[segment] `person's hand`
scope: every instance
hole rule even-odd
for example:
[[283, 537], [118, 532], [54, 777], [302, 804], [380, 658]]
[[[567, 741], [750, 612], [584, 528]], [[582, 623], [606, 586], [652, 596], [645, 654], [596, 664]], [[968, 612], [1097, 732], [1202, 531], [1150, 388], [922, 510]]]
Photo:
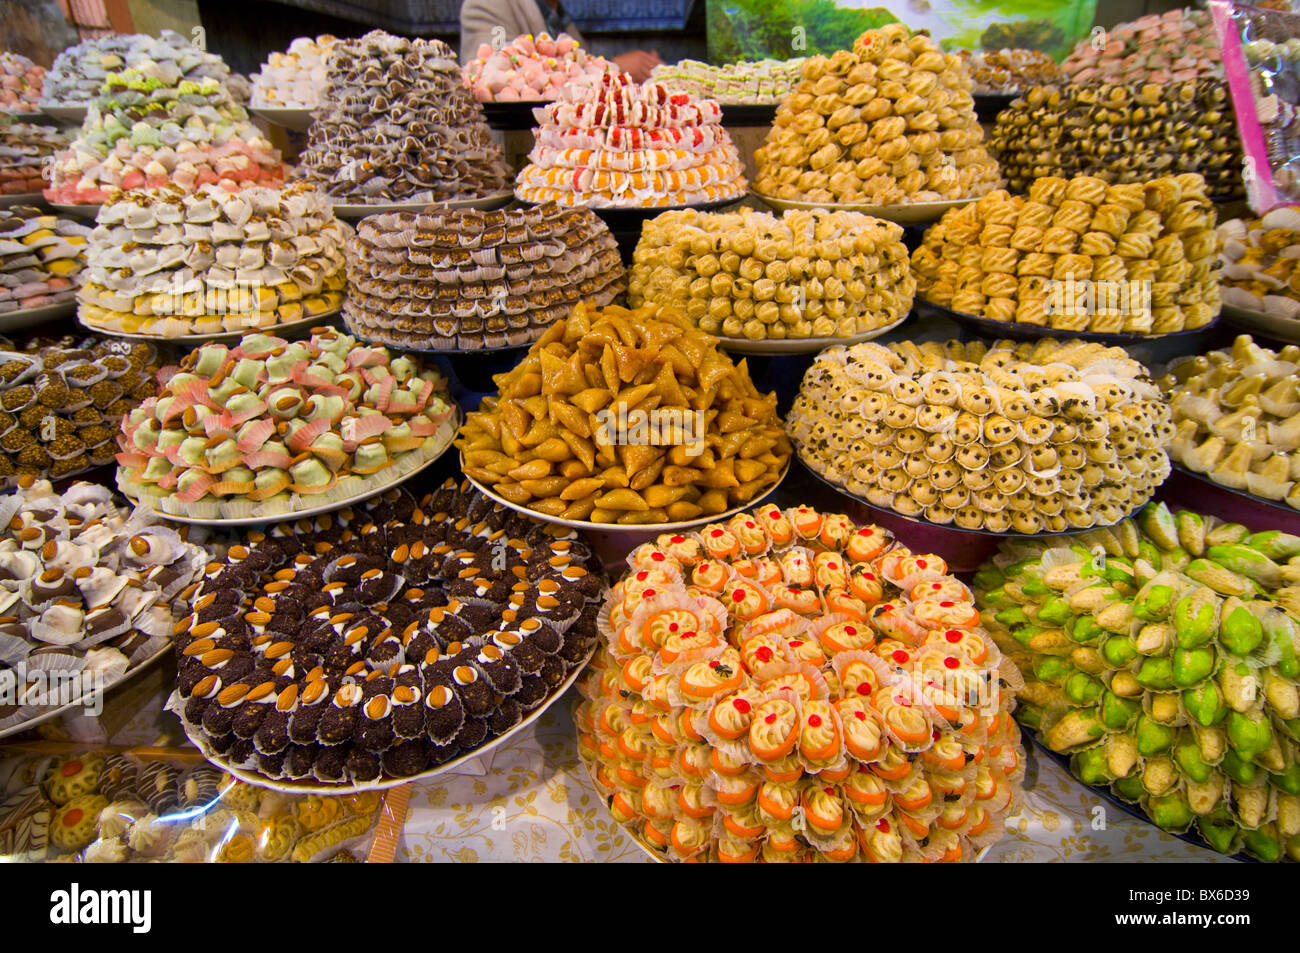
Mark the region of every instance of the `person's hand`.
[[656, 50], [634, 50], [612, 58], [622, 71], [628, 73], [636, 83], [645, 82], [649, 77], [652, 69], [664, 62]]

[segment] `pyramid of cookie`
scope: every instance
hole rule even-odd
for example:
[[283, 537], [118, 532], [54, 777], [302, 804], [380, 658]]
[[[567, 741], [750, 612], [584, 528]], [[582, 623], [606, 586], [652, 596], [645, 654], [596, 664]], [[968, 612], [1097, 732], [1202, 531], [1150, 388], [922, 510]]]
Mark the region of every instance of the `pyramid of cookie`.
[[615, 241], [607, 226], [589, 209], [565, 209], [549, 202], [542, 206], [501, 211], [445, 210], [416, 213], [383, 213], [363, 218], [348, 245], [348, 295], [343, 310], [349, 329], [365, 338], [396, 347], [461, 350], [531, 343], [549, 324], [566, 316], [579, 300], [601, 308], [624, 290], [624, 271]]
[[312, 186], [296, 182], [282, 190], [254, 187], [232, 195], [216, 185], [204, 185], [191, 194], [173, 186], [117, 194], [100, 210], [86, 255], [87, 267], [79, 295], [81, 320], [89, 326], [111, 332], [157, 335], [161, 338], [261, 329], [334, 312], [341, 304], [346, 283], [343, 246], [350, 229], [333, 217], [331, 204]]
[[179, 644], [179, 710], [191, 733], [226, 764], [258, 771], [267, 777], [361, 782], [420, 773], [509, 730], [552, 695], [572, 668], [584, 662], [596, 639], [596, 617], [603, 588], [598, 561], [574, 532], [563, 534], [493, 503], [471, 487], [450, 482], [420, 500], [398, 489], [350, 509], [252, 534], [248, 545], [231, 547], [226, 561], [209, 564]]
[[519, 175], [514, 194], [523, 201], [604, 208], [696, 205], [739, 198], [745, 194], [747, 186], [738, 152], [721, 123], [721, 110], [716, 102], [673, 91], [658, 83], [634, 84], [626, 74], [606, 73], [597, 86], [565, 88], [555, 103], [545, 107], [528, 164]]
[[337, 39], [331, 35], [320, 35], [314, 40], [308, 37], [299, 37], [293, 40], [285, 52], [273, 51], [259, 73], [252, 75], [251, 106], [256, 107], [295, 108], [316, 108], [326, 87], [326, 61]]
[[956, 54], [944, 54], [927, 34], [912, 34], [901, 23], [862, 33], [851, 50], [840, 50], [831, 57], [811, 57], [803, 65], [803, 79], [782, 101], [764, 146], [754, 153], [758, 168], [755, 190], [763, 195], [787, 200], [885, 205], [960, 199], [981, 195], [998, 185], [999, 167], [985, 149], [971, 94], [972, 78]]
[[580, 750], [616, 820], [669, 859], [733, 862], [861, 859], [874, 862], [972, 860], [979, 848], [997, 840], [1017, 803], [1024, 755], [1011, 713], [1022, 678], [984, 630], [970, 590], [949, 574], [941, 557], [913, 553], [883, 529], [805, 507], [766, 506], [688, 534], [662, 534], [628, 556], [629, 570], [608, 594], [600, 619], [604, 642], [580, 688], [586, 700], [575, 711]]
[[46, 70], [25, 56], [4, 50], [0, 55], [0, 109], [16, 112], [38, 112]]
[[0, 116], [0, 195], [29, 195], [34, 197], [44, 189], [47, 183], [45, 178], [47, 165], [55, 154], [67, 147], [69, 141], [68, 136], [56, 127], [24, 122], [5, 116]]
[[966, 50], [956, 51], [971, 73], [974, 83], [973, 90], [975, 94], [993, 94], [1016, 93], [1031, 86], [1058, 83], [1063, 79], [1061, 71], [1051, 56], [1034, 49], [1004, 49], [974, 53]]
[[155, 376], [159, 368], [158, 355], [152, 345], [142, 342], [111, 341], [98, 336], [67, 336], [59, 338], [31, 337], [18, 346], [0, 337], [0, 487], [24, 478], [49, 477], [56, 480], [113, 462], [117, 449], [117, 437], [123, 417], [157, 392]]
[[147, 60], [135, 67], [108, 74], [99, 97], [91, 104], [79, 135], [55, 163], [51, 183], [44, 193], [47, 200], [67, 204], [100, 204], [111, 200], [112, 191], [162, 187], [170, 183], [187, 192], [212, 183], [231, 193], [257, 184], [279, 188], [288, 172], [277, 151], [250, 122], [247, 111], [232, 98], [230, 91], [216, 79], [183, 80], [176, 69]]
[[71, 300], [75, 296], [78, 277], [85, 266], [85, 250], [91, 230], [86, 225], [43, 213], [33, 206], [16, 206], [0, 211], [0, 313], [44, 306]]
[[509, 173], [501, 148], [494, 143], [480, 106], [463, 83], [454, 51], [439, 40], [410, 40], [374, 30], [359, 39], [337, 41], [332, 48], [327, 65], [327, 84], [297, 174], [321, 188], [337, 203], [434, 202], [494, 195], [508, 190]]
[[554, 38], [544, 32], [536, 36], [523, 34], [496, 50], [489, 44], [481, 44], [474, 59], [464, 69], [465, 81], [479, 101], [488, 102], [538, 101], [555, 99], [561, 89], [571, 84], [590, 85], [598, 81], [604, 73], [617, 67], [602, 57], [590, 55], [575, 39], [563, 32]]
[[1144, 16], [1130, 22], [1122, 23], [1104, 32], [1099, 45], [1092, 36], [1081, 39], [1060, 67], [1072, 82], [1105, 81], [1120, 82], [1143, 81], [1161, 84], [1223, 75], [1222, 53], [1211, 15], [1207, 11], [1182, 8]]

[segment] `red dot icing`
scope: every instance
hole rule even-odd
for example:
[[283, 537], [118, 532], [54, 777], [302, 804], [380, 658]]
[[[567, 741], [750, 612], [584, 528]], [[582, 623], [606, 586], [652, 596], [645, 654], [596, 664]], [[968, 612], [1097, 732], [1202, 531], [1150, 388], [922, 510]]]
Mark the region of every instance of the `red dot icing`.
[[773, 652], [768, 646], [761, 646], [756, 650], [755, 655], [758, 660], [762, 662], [769, 662], [773, 657]]
[[797, 648], [801, 647], [805, 643], [801, 640], [792, 640], [788, 641], [788, 645], [792, 648]]
[[945, 600], [939, 603], [941, 607], [946, 608], [952, 608], [955, 604], [954, 602]]
[[947, 641], [954, 644], [962, 640], [962, 633], [957, 630], [949, 630], [944, 634]]
[[733, 593], [733, 600], [736, 602], [742, 602], [745, 597], [745, 593], [743, 589], [736, 589]]
[[944, 666], [950, 670], [958, 668], [960, 664], [959, 660], [955, 657], [949, 656], [944, 659]]
[[887, 834], [890, 830], [890, 826], [888, 820], [883, 818], [875, 825], [876, 829]]
[[678, 535], [671, 537], [670, 541], [674, 544], [679, 544], [685, 542], [685, 537]]
[[873, 691], [873, 686], [868, 682], [865, 681], [858, 684], [857, 689], [858, 694], [863, 695], [868, 695]]
[[844, 632], [851, 636], [855, 636], [857, 633], [857, 628], [851, 625], [844, 625]]
[[894, 661], [899, 664], [906, 664], [910, 659], [910, 655], [906, 652], [902, 650], [894, 651], [891, 656]]
[[751, 706], [749, 702], [742, 698], [733, 699], [733, 705], [737, 710], [743, 714], [747, 714], [751, 711]]
[[651, 588], [647, 588], [643, 593], [643, 597], [648, 599], [653, 597], [657, 594], [655, 589]]
[[912, 703], [901, 695], [896, 695], [894, 698], [894, 702], [901, 707], [910, 708]]
[[79, 808], [73, 808], [66, 812], [63, 817], [63, 823], [68, 827], [74, 827], [80, 823], [84, 815], [83, 810]]
[[775, 713], [771, 713], [764, 719], [766, 723], [770, 724], [774, 724], [777, 719], [777, 715]]
[[866, 720], [866, 715], [864, 711], [858, 710], [854, 712], [855, 716], [858, 720]]
[[663, 561], [666, 559], [665, 554], [658, 552], [652, 554], [651, 558], [655, 561]]
[[711, 532], [711, 536], [716, 539], [721, 537], [724, 531], [720, 529], [715, 529]]
[[709, 662], [709, 667], [712, 669], [716, 669], [720, 664], [718, 660], [713, 660]]
[[917, 567], [923, 569], [927, 568], [927, 563], [925, 560], [919, 559], [915, 562]]
[[70, 777], [75, 775], [82, 771], [83, 767], [82, 763], [78, 760], [72, 760], [65, 764], [61, 770], [62, 775], [66, 777]]
[[679, 627], [677, 623], [673, 622], [674, 623], [670, 623], [668, 627], [670, 632], [677, 632]]
[[807, 722], [810, 727], [819, 727], [822, 723], [821, 719], [817, 714], [813, 714], [808, 717]]
[[645, 581], [648, 577], [648, 571], [642, 570], [636, 574], [636, 579], [639, 581]]

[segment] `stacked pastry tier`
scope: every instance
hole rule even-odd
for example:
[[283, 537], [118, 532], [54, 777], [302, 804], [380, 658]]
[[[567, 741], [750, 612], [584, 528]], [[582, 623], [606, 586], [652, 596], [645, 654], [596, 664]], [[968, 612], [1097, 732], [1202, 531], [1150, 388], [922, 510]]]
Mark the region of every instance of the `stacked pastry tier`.
[[26, 57], [6, 51], [0, 53], [0, 109], [15, 112], [38, 112], [46, 70]]
[[155, 654], [169, 643], [177, 619], [184, 616], [190, 584], [201, 577], [207, 554], [169, 529], [156, 525], [152, 514], [117, 507], [107, 489], [89, 483], [75, 483], [59, 496], [46, 481], [30, 482], [0, 500], [0, 656], [4, 703], [0, 705], [0, 729], [10, 728], [47, 712], [64, 692], [74, 701], [86, 691], [116, 682], [128, 669]]
[[75, 296], [78, 277], [86, 264], [85, 251], [90, 233], [89, 227], [44, 213], [35, 207], [16, 206], [0, 211], [0, 314], [71, 301]]
[[1083, 535], [1070, 547], [1033, 543], [1008, 545], [974, 577], [982, 614], [997, 642], [1026, 675], [1017, 717], [1051, 750], [1070, 755], [1073, 774], [1088, 785], [1107, 786], [1121, 800], [1139, 805], [1157, 826], [1172, 832], [1197, 831], [1212, 848], [1229, 855], [1243, 849], [1260, 860], [1300, 859], [1300, 589], [1300, 537], [1268, 530], [1253, 533], [1249, 527], [1152, 504], [1133, 522]]
[[582, 687], [586, 700], [575, 711], [580, 750], [615, 818], [670, 859], [731, 862], [863, 859], [872, 862], [973, 860], [977, 850], [1003, 836], [1003, 819], [1016, 809], [1024, 756], [1010, 712], [1022, 680], [984, 631], [972, 595], [937, 556], [913, 554], [882, 529], [799, 505], [784, 512], [770, 505], [686, 535], [662, 535], [631, 553], [628, 573], [609, 593], [601, 619], [606, 641]]
[[950, 211], [928, 231], [911, 258], [920, 298], [954, 310], [991, 320], [1077, 331], [1146, 334], [1164, 334], [1206, 326], [1218, 315], [1220, 302], [1215, 261], [1215, 213], [1200, 175], [1186, 174], [1138, 184], [1110, 185], [1092, 176], [1038, 178], [1025, 199], [999, 190], [964, 208]]
[[1046, 54], [1033, 49], [1004, 49], [996, 51], [975, 53], [963, 50], [957, 52], [971, 74], [976, 94], [995, 94], [1016, 93], [1033, 86], [1062, 82], [1063, 75], [1054, 60]]
[[54, 161], [55, 154], [68, 146], [69, 138], [56, 127], [31, 124], [0, 116], [0, 195], [29, 195], [35, 197], [47, 186], [46, 167]]
[[999, 533], [1061, 532], [1117, 522], [1147, 501], [1170, 472], [1164, 448], [1174, 432], [1169, 409], [1145, 367], [1127, 357], [1122, 349], [1078, 342], [1047, 340], [1033, 343], [890, 345], [864, 344], [822, 352], [807, 373], [789, 416], [789, 430], [803, 461], [822, 477], [877, 506], [934, 523]]
[[484, 398], [478, 411], [468, 413], [458, 441], [464, 473], [516, 505], [568, 520], [635, 525], [674, 522], [707, 517], [753, 501], [782, 478], [791, 452], [776, 411], [776, 395], [758, 393], [743, 363], [738, 367], [684, 316], [670, 309], [645, 306], [633, 311], [614, 306], [590, 311], [580, 302], [568, 317], [551, 326], [514, 369], [495, 378], [500, 394]]
[[647, 302], [683, 310], [704, 332], [752, 340], [821, 337], [849, 337], [901, 321], [911, 309], [915, 289], [901, 227], [860, 213], [786, 211], [781, 218], [743, 208], [739, 213], [703, 213], [692, 210], [665, 213], [645, 224], [636, 250], [628, 295], [633, 307]]
[[293, 40], [286, 52], [272, 52], [260, 72], [252, 76], [252, 93], [250, 105], [254, 107], [293, 108], [314, 108], [319, 104], [326, 85], [326, 61], [337, 39], [330, 35], [322, 35], [313, 40], [307, 37], [300, 37]]
[[654, 83], [636, 85], [625, 74], [607, 73], [598, 86], [565, 89], [556, 103], [545, 108], [529, 162], [519, 176], [514, 194], [522, 200], [535, 203], [555, 201], [563, 205], [584, 205], [596, 208], [632, 208], [695, 205], [742, 197], [747, 189], [738, 152], [721, 124], [721, 111], [716, 101], [696, 99]]
[[372, 204], [398, 202], [432, 202], [492, 195], [508, 190], [509, 173], [501, 149], [494, 143], [480, 107], [463, 83], [454, 52], [442, 41], [409, 40], [374, 31], [359, 39], [337, 41], [327, 63], [327, 86], [320, 110], [313, 123], [297, 174], [316, 184], [337, 203]]
[[117, 483], [124, 493], [162, 512], [204, 519], [290, 516], [296, 510], [348, 500], [387, 485], [447, 449], [455, 408], [447, 402], [444, 379], [417, 359], [391, 356], [384, 347], [366, 348], [349, 336], [318, 328], [309, 341], [291, 342], [264, 334], [247, 334], [236, 348], [211, 343], [187, 354], [178, 370], [161, 382], [160, 396], [146, 401], [122, 422]]
[[79, 295], [81, 321], [95, 329], [168, 338], [265, 328], [333, 312], [340, 307], [346, 282], [343, 244], [350, 229], [333, 218], [331, 206], [316, 189], [297, 183], [281, 191], [254, 187], [234, 195], [210, 184], [189, 195], [171, 188], [123, 194], [101, 210], [87, 252], [85, 279]]
[[19, 346], [0, 339], [0, 452], [0, 485], [9, 485], [17, 479], [44, 477], [60, 479], [113, 462], [121, 422], [141, 401], [156, 394], [155, 376], [160, 366], [152, 345], [92, 338], [65, 337], [57, 339], [31, 338]]
[[1241, 175], [1243, 155], [1225, 82], [1206, 79], [1174, 83], [1089, 84], [1031, 88], [999, 114], [989, 142], [1012, 191], [1026, 193], [1036, 179], [1051, 175], [1091, 174], [1113, 184], [1146, 181], [1159, 176], [1193, 172], [1204, 175], [1211, 197], [1220, 202], [1244, 197]]
[[116, 34], [84, 41], [61, 51], [45, 78], [42, 104], [54, 107], [88, 105], [97, 98], [109, 75], [147, 63], [156, 63], [173, 87], [183, 80], [197, 83], [207, 79], [214, 80], [229, 90], [237, 102], [247, 103], [249, 95], [249, 84], [245, 78], [231, 71], [220, 56], [208, 52], [185, 37], [170, 30], [163, 30], [157, 38], [146, 34]]
[[80, 133], [54, 165], [52, 180], [44, 195], [50, 201], [69, 204], [107, 203], [117, 189], [157, 188], [170, 184], [189, 192], [211, 183], [231, 193], [257, 184], [279, 188], [288, 172], [278, 153], [249, 121], [247, 112], [232, 99], [229, 91], [214, 79], [180, 80], [157, 64], [145, 62], [138, 68], [108, 75], [100, 97], [91, 106]]
[[759, 169], [754, 190], [768, 197], [822, 203], [887, 205], [961, 199], [979, 195], [998, 185], [998, 165], [985, 151], [970, 92], [972, 81], [956, 54], [944, 54], [927, 34], [911, 34], [901, 23], [862, 33], [851, 50], [840, 50], [832, 57], [812, 57], [803, 65], [803, 80], [783, 99], [764, 146], [754, 154]]
[[1255, 344], [1249, 336], [1239, 336], [1230, 349], [1175, 362], [1160, 383], [1168, 393], [1177, 431], [1168, 448], [1173, 461], [1224, 486], [1300, 508], [1300, 457], [1293, 456], [1300, 447], [1300, 348], [1288, 347], [1280, 354]]
[[278, 778], [357, 783], [419, 774], [506, 732], [545, 701], [592, 649], [602, 586], [598, 563], [574, 533], [566, 537], [493, 504], [476, 491], [449, 484], [421, 500], [397, 490], [350, 510], [252, 535], [249, 546], [232, 547], [228, 560], [209, 565], [181, 641], [178, 685], [183, 719], [226, 764]]
[[480, 45], [476, 57], [464, 69], [465, 81], [480, 102], [542, 101], [555, 99], [564, 87], [570, 85], [588, 86], [597, 82], [604, 73], [618, 68], [606, 59], [588, 54], [575, 39], [564, 33], [554, 38], [545, 32], [537, 36], [521, 35], [499, 49], [487, 44]]
[[1282, 207], [1271, 211], [1260, 219], [1233, 219], [1218, 225], [1221, 296], [1224, 304], [1292, 319], [1300, 319], [1300, 271], [1295, 267], [1300, 259], [1300, 211], [1292, 207]]
[[764, 59], [751, 62], [740, 62], [719, 66], [688, 59], [672, 64], [660, 64], [651, 71], [650, 81], [701, 98], [713, 99], [722, 104], [776, 104], [800, 81], [804, 58], [794, 58], [789, 60]]
[[1104, 31], [1100, 45], [1093, 36], [1081, 40], [1062, 64], [1062, 69], [1072, 82], [1103, 80], [1113, 82], [1143, 81], [1157, 83], [1223, 76], [1222, 56], [1210, 13], [1191, 9], [1175, 9], [1160, 15], [1151, 14]]
[[380, 214], [363, 219], [348, 246], [348, 294], [343, 313], [350, 329], [366, 338], [396, 347], [439, 350], [468, 350], [530, 343], [580, 301], [597, 308], [609, 304], [624, 290], [624, 272], [615, 241], [604, 223], [587, 209], [564, 209], [550, 203], [534, 208], [482, 212], [473, 210]]

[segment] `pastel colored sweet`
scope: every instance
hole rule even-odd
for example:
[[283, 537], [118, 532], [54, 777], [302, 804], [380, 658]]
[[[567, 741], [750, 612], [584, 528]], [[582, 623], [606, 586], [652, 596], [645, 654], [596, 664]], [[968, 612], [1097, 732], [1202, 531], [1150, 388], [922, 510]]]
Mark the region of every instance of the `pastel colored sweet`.
[[588, 54], [573, 37], [563, 32], [554, 38], [544, 32], [536, 36], [522, 35], [495, 49], [489, 44], [481, 44], [475, 58], [466, 65], [463, 72], [466, 85], [472, 89], [476, 98], [483, 102], [553, 101], [566, 86], [584, 86], [596, 83], [605, 72], [618, 69], [613, 63], [601, 57]]

